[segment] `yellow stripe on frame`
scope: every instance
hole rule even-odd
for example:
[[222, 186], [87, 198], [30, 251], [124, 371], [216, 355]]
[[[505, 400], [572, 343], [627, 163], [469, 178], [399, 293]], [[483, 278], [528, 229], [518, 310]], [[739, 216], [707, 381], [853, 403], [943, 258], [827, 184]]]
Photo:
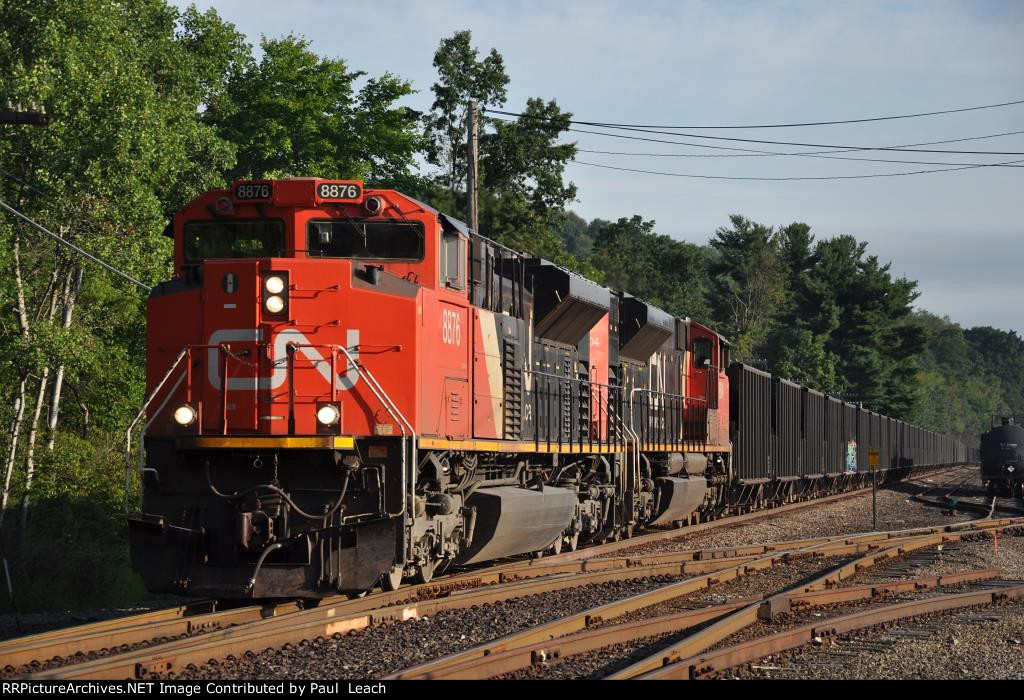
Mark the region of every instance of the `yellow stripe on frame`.
[[177, 443], [180, 449], [352, 449], [354, 445], [354, 438], [350, 436], [196, 436], [192, 437], [179, 437]]

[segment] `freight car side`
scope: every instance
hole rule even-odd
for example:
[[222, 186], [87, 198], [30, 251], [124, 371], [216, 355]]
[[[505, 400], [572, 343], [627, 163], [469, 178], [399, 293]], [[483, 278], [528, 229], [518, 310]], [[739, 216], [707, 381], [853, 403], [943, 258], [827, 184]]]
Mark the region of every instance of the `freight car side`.
[[728, 368], [731, 391], [731, 437], [733, 449], [733, 481], [730, 493], [730, 505], [734, 511], [740, 512], [770, 504], [808, 498], [853, 488], [870, 479], [872, 456], [877, 455], [879, 473], [885, 481], [901, 478], [911, 467], [934, 466], [966, 462], [969, 455], [965, 446], [953, 439], [818, 392], [738, 362]]

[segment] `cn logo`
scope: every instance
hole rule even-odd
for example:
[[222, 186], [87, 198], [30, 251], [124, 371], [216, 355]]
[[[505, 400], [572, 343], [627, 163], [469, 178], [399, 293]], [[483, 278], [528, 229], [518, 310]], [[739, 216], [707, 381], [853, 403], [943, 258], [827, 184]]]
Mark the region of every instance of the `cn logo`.
[[[274, 336], [272, 348], [272, 374], [267, 377], [229, 377], [227, 388], [232, 391], [250, 391], [278, 389], [287, 380], [287, 348], [289, 344], [297, 344], [296, 356], [307, 359], [327, 383], [331, 383], [331, 363], [329, 357], [325, 358], [318, 348], [308, 347], [311, 343], [302, 333], [294, 329], [287, 329]], [[262, 342], [262, 329], [222, 329], [212, 333], [207, 343], [212, 346], [236, 342]], [[341, 390], [351, 390], [359, 380], [358, 369], [340, 352], [337, 365], [345, 369], [336, 377], [336, 387]], [[208, 380], [215, 390], [221, 389], [219, 351], [216, 347], [208, 349]], [[359, 359], [360, 330], [347, 330], [346, 348], [354, 360]]]

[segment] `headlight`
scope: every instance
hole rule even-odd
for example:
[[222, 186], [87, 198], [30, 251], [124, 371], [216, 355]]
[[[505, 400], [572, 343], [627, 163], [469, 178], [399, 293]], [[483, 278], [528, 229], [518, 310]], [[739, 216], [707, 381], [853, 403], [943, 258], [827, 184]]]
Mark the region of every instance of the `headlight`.
[[326, 426], [333, 425], [339, 421], [340, 413], [336, 406], [330, 404], [326, 404], [319, 407], [317, 410], [316, 416], [319, 423]]
[[273, 314], [281, 313], [285, 307], [285, 302], [281, 296], [273, 295], [275, 296], [269, 296], [265, 301], [265, 306], [267, 311]]
[[268, 293], [274, 295], [281, 294], [285, 288], [285, 282], [283, 278], [278, 276], [270, 276], [265, 279], [265, 288]]
[[183, 404], [174, 411], [173, 417], [175, 422], [182, 426], [186, 426], [191, 424], [196, 420], [197, 414], [196, 410], [188, 404]]

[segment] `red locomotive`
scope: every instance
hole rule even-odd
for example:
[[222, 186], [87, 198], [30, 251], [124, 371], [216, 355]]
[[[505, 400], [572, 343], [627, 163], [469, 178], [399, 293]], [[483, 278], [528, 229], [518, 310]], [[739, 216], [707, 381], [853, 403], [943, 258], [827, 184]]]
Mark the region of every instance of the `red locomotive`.
[[638, 525], [685, 520], [721, 495], [706, 483], [707, 472], [726, 473], [728, 456], [728, 380], [722, 370], [726, 346], [716, 333], [536, 259], [528, 259], [468, 230], [465, 225], [395, 191], [365, 190], [359, 182], [294, 179], [244, 182], [201, 196], [173, 218], [177, 278], [156, 288], [149, 303], [148, 384], [153, 397], [147, 430], [142, 514], [130, 520], [135, 563], [152, 589], [222, 597], [304, 595], [397, 586], [404, 574], [427, 580], [441, 567], [627, 535]]
[[[145, 466], [140, 471], [142, 509], [129, 519], [133, 561], [151, 590], [198, 596], [316, 598], [336, 592], [360, 593], [378, 584], [392, 590], [406, 577], [426, 581], [445, 567], [629, 536], [638, 527], [682, 522], [765, 501], [799, 496], [796, 487], [766, 490], [778, 477], [734, 479], [730, 437], [744, 436], [740, 411], [730, 419], [729, 345], [714, 331], [576, 275], [546, 261], [525, 257], [471, 231], [462, 223], [394, 190], [366, 190], [360, 182], [300, 178], [238, 182], [200, 197], [176, 214], [168, 231], [174, 238], [176, 277], [153, 290], [148, 307], [148, 422], [145, 428]], [[853, 485], [833, 474], [832, 487]], [[741, 384], [752, 371], [737, 365]]]

